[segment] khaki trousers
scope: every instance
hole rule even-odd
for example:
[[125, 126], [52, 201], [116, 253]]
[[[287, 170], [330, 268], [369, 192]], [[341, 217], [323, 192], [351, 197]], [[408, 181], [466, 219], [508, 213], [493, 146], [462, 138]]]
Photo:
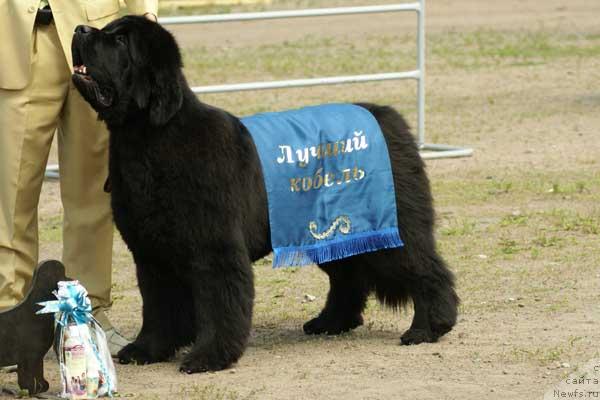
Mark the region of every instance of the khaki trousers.
[[111, 327], [102, 311], [110, 306], [112, 250], [113, 229], [109, 195], [102, 191], [108, 172], [108, 134], [103, 123], [99, 122], [95, 113], [81, 97], [71, 82], [71, 72], [60, 44], [55, 25], [34, 27], [31, 63], [32, 78], [28, 86], [21, 90], [0, 90], [0, 308], [13, 306], [23, 298], [27, 291], [38, 259], [38, 221], [37, 208], [46, 165], [54, 133], [58, 132], [61, 198], [64, 210], [63, 233], [63, 259], [69, 278], [78, 279], [87, 289], [98, 319], [106, 330]]

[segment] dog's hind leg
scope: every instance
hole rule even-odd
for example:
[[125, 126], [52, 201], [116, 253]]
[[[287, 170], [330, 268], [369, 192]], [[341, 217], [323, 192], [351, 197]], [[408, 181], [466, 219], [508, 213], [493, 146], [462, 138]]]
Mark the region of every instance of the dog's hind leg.
[[454, 275], [447, 267], [443, 259], [439, 255], [435, 254], [430, 258], [431, 266], [431, 278], [425, 282], [426, 284], [429, 303], [429, 317], [432, 333], [435, 340], [442, 336], [451, 330], [456, 323], [458, 306], [460, 302], [454, 288]]
[[419, 344], [425, 342], [435, 342], [437, 339], [432, 332], [432, 329], [430, 321], [430, 301], [427, 296], [426, 290], [422, 281], [412, 282], [410, 286], [409, 292], [413, 302], [414, 310], [414, 316], [410, 328], [401, 336], [401, 345]]
[[245, 349], [250, 334], [254, 294], [253, 273], [249, 257], [244, 250], [231, 246], [214, 245], [209, 248], [211, 253], [215, 252], [215, 248], [221, 247], [217, 254], [208, 254], [208, 249], [203, 256], [203, 260], [192, 264], [188, 278], [192, 291], [195, 314], [196, 335], [194, 345], [181, 364], [180, 371], [188, 374], [200, 372], [221, 370], [229, 367], [241, 357]]
[[[401, 344], [406, 345], [437, 341], [439, 337], [451, 330], [456, 322], [458, 299], [453, 287], [453, 276], [444, 263], [434, 250], [416, 244], [402, 249], [393, 249], [362, 255], [364, 264], [372, 275], [372, 280], [377, 298], [382, 304], [395, 309], [400, 308], [412, 300], [414, 311], [413, 320], [410, 327], [401, 337]], [[409, 243], [413, 241], [407, 236]]]
[[325, 307], [317, 317], [305, 323], [303, 329], [306, 334], [339, 334], [353, 329], [363, 324], [362, 313], [364, 309], [369, 291], [368, 277], [361, 273], [361, 266], [351, 258], [344, 260], [326, 263], [318, 266], [329, 275], [330, 288]]
[[458, 298], [453, 288], [453, 278], [449, 270], [436, 265], [430, 274], [412, 280], [408, 289], [414, 305], [414, 317], [410, 328], [401, 336], [401, 345], [417, 344], [424, 342], [436, 342], [439, 338], [452, 329], [456, 322], [457, 314]]

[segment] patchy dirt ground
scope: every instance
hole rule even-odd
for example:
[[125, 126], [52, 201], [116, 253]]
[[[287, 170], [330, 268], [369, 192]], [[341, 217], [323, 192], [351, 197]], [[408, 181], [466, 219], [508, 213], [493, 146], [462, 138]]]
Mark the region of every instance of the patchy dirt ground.
[[[245, 356], [233, 369], [216, 373], [187, 376], [177, 373], [177, 361], [147, 366], [117, 366], [122, 398], [235, 399], [541, 399], [558, 381], [599, 356], [600, 278], [600, 30], [600, 3], [592, 0], [564, 0], [484, 2], [473, 0], [438, 0], [427, 3], [427, 138], [432, 142], [470, 145], [476, 149], [473, 158], [427, 162], [438, 213], [437, 233], [440, 250], [457, 275], [458, 292], [462, 299], [461, 314], [457, 328], [438, 343], [400, 348], [399, 337], [410, 323], [412, 311], [391, 312], [370, 301], [363, 328], [339, 337], [305, 337], [300, 326], [321, 309], [327, 290], [326, 277], [315, 268], [272, 270], [267, 259], [255, 264], [257, 288], [253, 336]], [[405, 69], [414, 65], [414, 16], [356, 17], [172, 28], [185, 49], [187, 71], [191, 84], [202, 84]], [[414, 121], [414, 83], [396, 82], [362, 85], [206, 96], [204, 100], [240, 114], [331, 101], [367, 100], [393, 104]], [[126, 336], [134, 337], [140, 326], [140, 305], [131, 258], [121, 241], [115, 241], [114, 306], [110, 316]], [[57, 182], [46, 182], [40, 208], [42, 257], [59, 257], [61, 214]], [[340, 1], [278, 1], [272, 7], [339, 5]], [[46, 362], [53, 391], [58, 390], [57, 370], [51, 357]], [[0, 384], [15, 381], [15, 376], [0, 373]], [[352, 1], [343, 4], [376, 4], [380, 1]], [[303, 302], [305, 293], [317, 296], [314, 302]]]

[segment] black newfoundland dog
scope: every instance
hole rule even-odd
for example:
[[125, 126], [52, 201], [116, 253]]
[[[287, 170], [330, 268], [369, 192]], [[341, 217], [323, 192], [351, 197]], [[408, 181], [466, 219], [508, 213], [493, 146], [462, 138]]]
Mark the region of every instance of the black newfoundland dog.
[[[172, 35], [158, 24], [141, 17], [126, 16], [111, 23], [101, 30], [79, 25], [73, 38], [74, 84], [108, 126], [110, 133], [110, 174], [114, 220], [134, 257], [143, 305], [143, 325], [136, 339], [119, 353], [120, 363], [151, 363], [170, 359], [178, 348], [192, 344], [181, 365], [181, 371], [191, 373], [227, 368], [241, 357], [249, 339], [254, 295], [252, 262], [271, 253], [267, 200], [259, 158], [250, 135], [237, 117], [225, 111], [200, 102], [190, 89], [183, 74], [180, 52]], [[360, 326], [367, 297], [373, 291], [382, 303], [395, 308], [412, 299], [415, 312], [411, 327], [400, 337], [403, 345], [433, 342], [452, 329], [456, 321], [458, 298], [454, 290], [453, 276], [436, 250], [433, 232], [434, 214], [428, 180], [414, 140], [403, 118], [390, 107], [360, 104], [374, 115], [382, 128], [389, 150], [396, 192], [398, 222], [405, 247], [374, 252], [318, 265], [329, 276], [330, 288], [325, 307], [317, 317], [304, 324], [306, 334], [338, 334]]]

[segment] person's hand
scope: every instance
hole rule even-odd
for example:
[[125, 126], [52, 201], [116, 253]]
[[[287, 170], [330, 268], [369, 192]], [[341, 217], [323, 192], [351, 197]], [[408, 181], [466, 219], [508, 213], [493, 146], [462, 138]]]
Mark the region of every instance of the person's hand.
[[153, 13], [147, 12], [142, 15], [153, 22], [157, 22], [157, 16]]

